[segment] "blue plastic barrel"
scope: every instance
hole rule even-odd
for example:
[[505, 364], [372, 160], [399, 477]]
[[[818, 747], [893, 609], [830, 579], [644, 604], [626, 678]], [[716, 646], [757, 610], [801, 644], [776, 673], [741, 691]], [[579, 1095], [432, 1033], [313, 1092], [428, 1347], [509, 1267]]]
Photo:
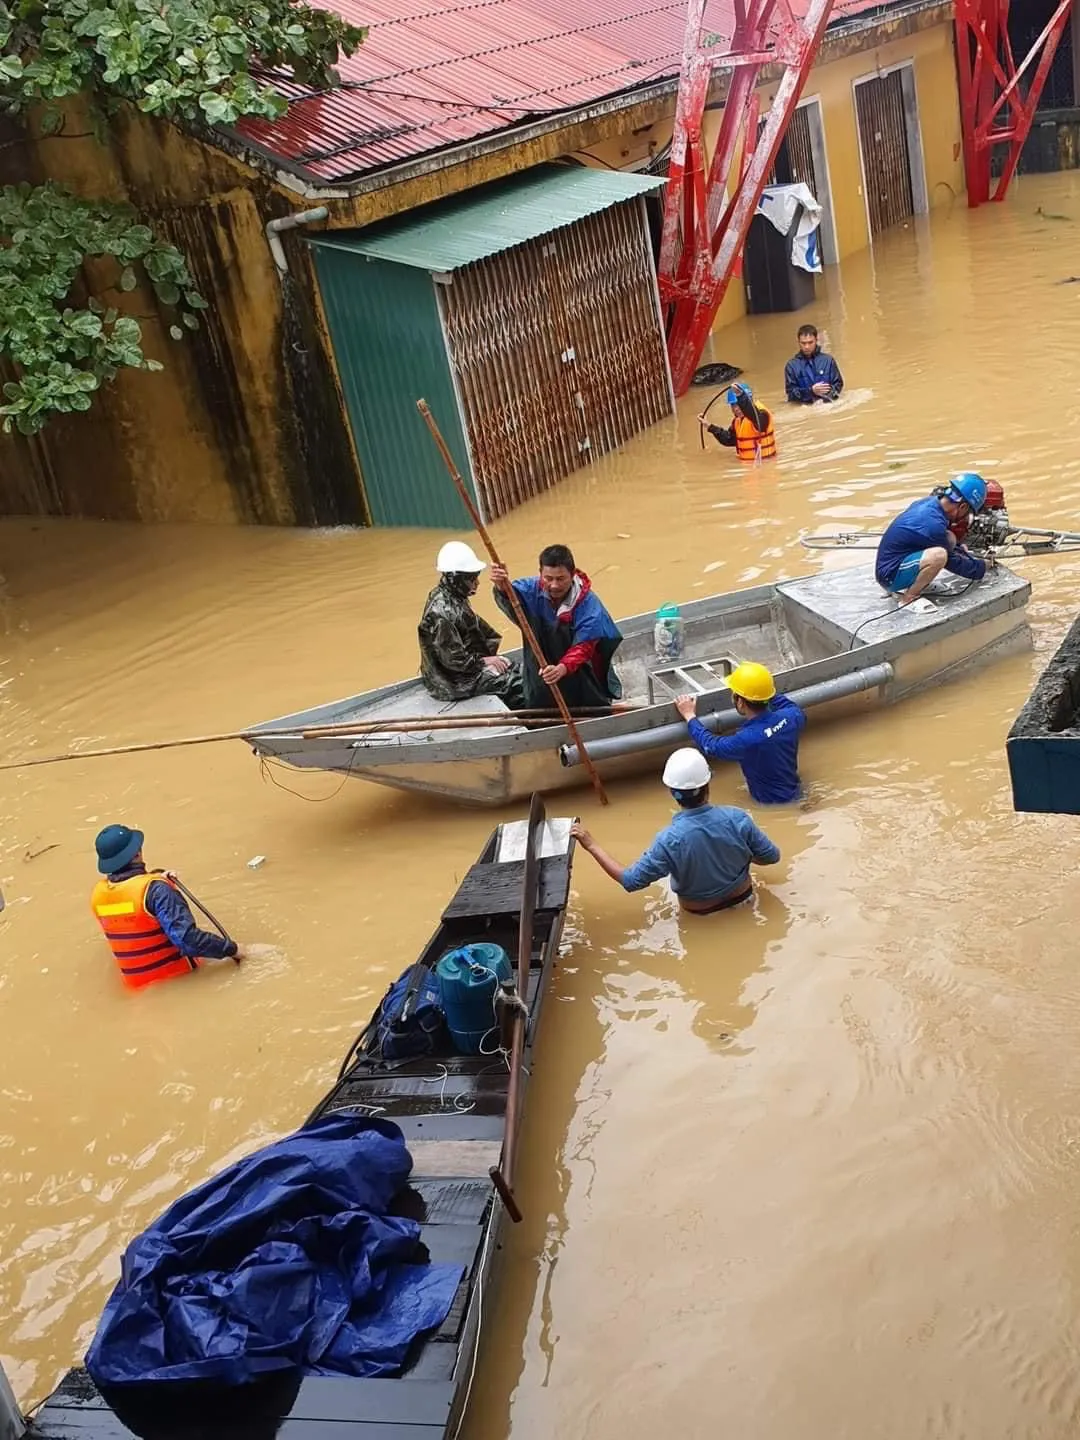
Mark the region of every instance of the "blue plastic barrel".
[[480, 1054], [482, 1038], [497, 1025], [494, 1010], [494, 997], [499, 983], [510, 979], [512, 974], [510, 958], [502, 947], [487, 941], [464, 946], [445, 954], [436, 965], [446, 1020], [456, 1051], [467, 1054]]

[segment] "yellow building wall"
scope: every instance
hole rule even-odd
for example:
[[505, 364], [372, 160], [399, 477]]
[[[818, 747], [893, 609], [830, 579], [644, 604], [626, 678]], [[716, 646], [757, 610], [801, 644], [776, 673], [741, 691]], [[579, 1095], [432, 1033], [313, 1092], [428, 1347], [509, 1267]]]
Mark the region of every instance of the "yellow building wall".
[[[814, 67], [803, 90], [803, 100], [817, 99], [821, 105], [833, 214], [839, 259], [864, 249], [870, 242], [860, 157], [853, 83], [906, 62], [913, 63], [928, 201], [931, 208], [954, 199], [965, 187], [961, 141], [961, 127], [952, 24], [941, 23], [929, 28], [882, 42], [857, 53]], [[671, 121], [665, 119], [646, 129], [590, 148], [580, 158], [615, 168], [625, 168], [663, 148], [671, 139]], [[746, 316], [744, 285], [736, 278], [729, 287], [713, 327], [716, 331]], [[722, 119], [723, 109], [707, 110], [703, 127], [707, 154], [712, 155]], [[766, 116], [776, 93], [774, 83], [759, 90], [761, 114]]]

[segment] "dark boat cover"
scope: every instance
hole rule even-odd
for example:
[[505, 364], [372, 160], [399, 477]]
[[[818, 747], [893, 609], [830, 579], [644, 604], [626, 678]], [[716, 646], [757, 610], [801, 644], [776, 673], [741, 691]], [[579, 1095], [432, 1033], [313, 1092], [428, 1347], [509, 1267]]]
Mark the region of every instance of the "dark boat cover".
[[120, 1281], [106, 1305], [85, 1364], [98, 1387], [162, 1381], [212, 1381], [233, 1386], [273, 1371], [294, 1368], [308, 1374], [368, 1377], [395, 1374], [415, 1336], [439, 1326], [448, 1315], [462, 1268], [428, 1263], [417, 1222], [386, 1213], [411, 1172], [412, 1161], [399, 1128], [391, 1122], [350, 1116], [326, 1117], [236, 1163], [175, 1203], [124, 1251]]

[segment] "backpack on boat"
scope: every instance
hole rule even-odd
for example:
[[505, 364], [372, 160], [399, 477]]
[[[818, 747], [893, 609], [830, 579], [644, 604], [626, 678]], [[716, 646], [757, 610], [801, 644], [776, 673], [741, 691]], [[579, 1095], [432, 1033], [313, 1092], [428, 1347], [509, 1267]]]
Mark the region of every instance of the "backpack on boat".
[[376, 1044], [378, 1052], [384, 1060], [404, 1059], [430, 1054], [446, 1045], [447, 1036], [439, 981], [432, 971], [420, 962], [409, 966], [387, 991], [380, 1005], [376, 1020]]

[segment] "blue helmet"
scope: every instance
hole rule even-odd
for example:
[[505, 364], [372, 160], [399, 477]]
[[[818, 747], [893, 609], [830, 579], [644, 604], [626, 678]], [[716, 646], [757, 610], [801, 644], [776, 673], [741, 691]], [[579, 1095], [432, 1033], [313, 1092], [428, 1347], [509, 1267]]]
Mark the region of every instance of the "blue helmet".
[[740, 395], [744, 396], [748, 399], [752, 398], [753, 394], [751, 386], [743, 384], [737, 384], [729, 388], [726, 395], [727, 403], [731, 405], [737, 405]]
[[987, 485], [981, 476], [974, 472], [962, 472], [952, 478], [947, 494], [949, 498], [955, 501], [967, 503], [971, 510], [977, 513], [983, 508], [987, 495]]

